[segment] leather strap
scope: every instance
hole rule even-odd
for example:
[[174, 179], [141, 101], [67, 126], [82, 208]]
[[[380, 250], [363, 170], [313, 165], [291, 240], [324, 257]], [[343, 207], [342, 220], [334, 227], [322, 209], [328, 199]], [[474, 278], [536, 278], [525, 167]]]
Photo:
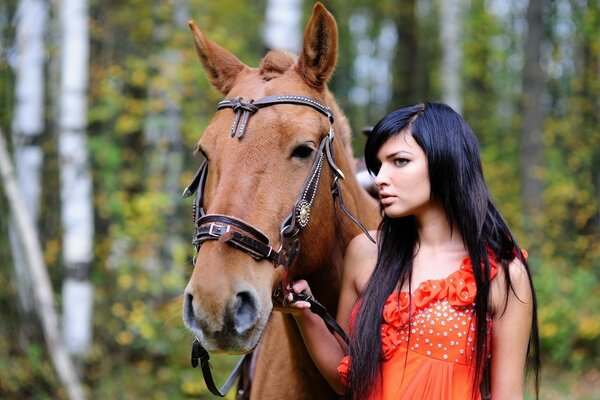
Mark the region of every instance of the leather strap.
[[[272, 262], [277, 262], [279, 259], [279, 253], [266, 243], [262, 242], [240, 232], [230, 230], [232, 225], [223, 224], [219, 224], [220, 220], [217, 219], [216, 222], [212, 222], [208, 225], [204, 225], [197, 229], [193, 244], [199, 247], [200, 244], [208, 240], [218, 240], [244, 251], [257, 260], [267, 259]], [[218, 215], [213, 216], [225, 218], [228, 216]]]
[[339, 181], [335, 178], [332, 189], [332, 194], [335, 200], [339, 203], [340, 207], [347, 217], [349, 217], [363, 232], [372, 243], [376, 243], [375, 239], [372, 237], [366, 228], [347, 208], [343, 200], [342, 193], [339, 186]]
[[[253, 352], [248, 353], [241, 357], [228, 378], [221, 388], [217, 388], [212, 375], [212, 371], [209, 363], [210, 357], [209, 353], [200, 343], [196, 338], [192, 346], [191, 361], [192, 367], [195, 368], [200, 365], [207, 388], [213, 395], [224, 398], [239, 376], [245, 364], [250, 362]], [[350, 345], [350, 340], [344, 331], [323, 305], [311, 296], [305, 293], [294, 294], [294, 301], [307, 301], [310, 305], [310, 311], [317, 315], [323, 320], [327, 327], [331, 332], [336, 334], [348, 345]], [[283, 292], [279, 286], [279, 292], [273, 296], [279, 297]], [[242, 395], [249, 394], [248, 386]]]
[[326, 308], [313, 297], [305, 293], [295, 294], [294, 292], [294, 301], [305, 301], [309, 303], [311, 312], [319, 316], [323, 320], [327, 327], [332, 333], [336, 333], [347, 345], [350, 345], [350, 341], [348, 337], [342, 328], [332, 316], [328, 312]]
[[225, 225], [230, 226], [236, 227], [243, 231], [248, 233], [263, 243], [268, 244], [269, 240], [267, 236], [262, 232], [256, 228], [235, 217], [218, 214], [208, 214], [200, 217], [197, 221], [197, 227], [201, 227], [207, 224], [215, 223], [221, 223]]
[[233, 137], [237, 135], [238, 139], [242, 139], [250, 116], [258, 111], [258, 109], [278, 104], [293, 104], [307, 106], [312, 108], [327, 116], [332, 125], [334, 121], [333, 112], [329, 108], [313, 99], [307, 97], [295, 95], [277, 95], [275, 96], [269, 96], [256, 100], [250, 99], [246, 101], [241, 97], [237, 97], [233, 99], [225, 99], [218, 103], [217, 109], [232, 108], [235, 113], [234, 121], [231, 127], [231, 136]]
[[225, 397], [239, 376], [245, 361], [250, 358], [252, 353], [246, 354], [240, 358], [226, 382], [218, 389], [212, 376], [211, 367], [209, 363], [210, 357], [208, 352], [200, 343], [196, 338], [192, 346], [191, 361], [192, 367], [195, 368], [200, 365], [207, 388], [214, 395], [220, 397]]

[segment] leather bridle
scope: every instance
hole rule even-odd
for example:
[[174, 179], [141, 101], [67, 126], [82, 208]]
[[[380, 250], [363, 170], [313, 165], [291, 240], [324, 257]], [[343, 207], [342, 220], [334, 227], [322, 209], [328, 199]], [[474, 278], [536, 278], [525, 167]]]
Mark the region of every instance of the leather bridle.
[[271, 261], [275, 267], [282, 265], [286, 273], [299, 251], [299, 238], [301, 231], [307, 227], [310, 220], [311, 211], [320, 181], [323, 164], [327, 162], [333, 174], [331, 192], [334, 200], [338, 200], [343, 211], [349, 217], [368, 235], [366, 228], [349, 212], [343, 201], [339, 180], [346, 178], [334, 161], [332, 143], [334, 139], [333, 112], [321, 103], [303, 96], [282, 95], [280, 96], [271, 96], [256, 100], [245, 101], [241, 98], [225, 99], [218, 104], [218, 109], [232, 108], [236, 113], [231, 130], [231, 136], [243, 137], [250, 115], [262, 108], [278, 104], [293, 104], [311, 107], [327, 117], [330, 123], [328, 134], [322, 138], [310, 171], [290, 214], [282, 222], [280, 232], [280, 245], [278, 250], [271, 246], [268, 236], [255, 227], [236, 217], [222, 214], [207, 214], [204, 208], [203, 192], [208, 172], [208, 161], [204, 160], [191, 182], [182, 195], [187, 198], [197, 192], [193, 207], [193, 216], [196, 232], [193, 241], [197, 253], [204, 242], [211, 240], [218, 240], [246, 253], [258, 261], [263, 260]]
[[[218, 109], [230, 108], [235, 111], [235, 117], [231, 127], [231, 137], [243, 138], [250, 116], [262, 108], [280, 104], [291, 104], [311, 107], [328, 118], [330, 125], [328, 133], [322, 138], [310, 171], [290, 212], [281, 225], [279, 248], [275, 249], [270, 243], [268, 236], [252, 225], [234, 216], [222, 214], [207, 214], [204, 207], [204, 188], [208, 173], [208, 161], [204, 160], [182, 196], [189, 197], [196, 193], [196, 197], [193, 204], [193, 218], [196, 232], [192, 241], [196, 249], [196, 256], [205, 241], [218, 240], [246, 253], [257, 261], [268, 260], [276, 267], [283, 266], [283, 281], [272, 296], [286, 298], [288, 271], [299, 251], [299, 238], [301, 233], [308, 225], [313, 205], [321, 178], [323, 164], [327, 163], [333, 175], [331, 191], [334, 202], [338, 202], [344, 213], [368, 236], [371, 241], [375, 242], [361, 222], [349, 212], [343, 201], [339, 180], [346, 178], [334, 161], [332, 143], [334, 139], [334, 117], [331, 109], [317, 101], [307, 97], [294, 95], [267, 96], [258, 100], [245, 101], [240, 97], [233, 99], [225, 99], [218, 103]], [[223, 397], [236, 379], [243, 361], [242, 358], [223, 387], [219, 390], [214, 384], [208, 363], [209, 355], [196, 338], [192, 351], [192, 364], [195, 368], [200, 362], [207, 387], [214, 395]], [[327, 326], [347, 341], [347, 337], [336, 322], [316, 300], [301, 294], [294, 297], [311, 303], [311, 310], [323, 318]]]

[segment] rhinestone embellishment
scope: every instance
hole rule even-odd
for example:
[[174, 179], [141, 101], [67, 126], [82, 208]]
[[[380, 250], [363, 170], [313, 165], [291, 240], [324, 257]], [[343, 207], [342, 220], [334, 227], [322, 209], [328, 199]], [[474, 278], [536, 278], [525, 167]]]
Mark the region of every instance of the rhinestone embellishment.
[[301, 201], [298, 205], [297, 207], [296, 214], [297, 221], [299, 225], [303, 228], [305, 228], [308, 224], [310, 216], [310, 205], [309, 203], [305, 201]]

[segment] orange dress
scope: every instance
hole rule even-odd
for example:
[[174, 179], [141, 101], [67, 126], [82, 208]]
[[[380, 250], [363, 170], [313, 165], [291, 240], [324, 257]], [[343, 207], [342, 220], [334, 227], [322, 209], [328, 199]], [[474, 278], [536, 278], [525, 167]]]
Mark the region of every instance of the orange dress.
[[[429, 280], [420, 284], [411, 297], [407, 291], [393, 293], [388, 297], [383, 309], [383, 322], [381, 328], [382, 354], [382, 385], [380, 393], [374, 393], [369, 400], [425, 399], [430, 400], [470, 400], [472, 396], [474, 373], [474, 363], [470, 365], [475, 349], [475, 326], [474, 303], [476, 288], [471, 262], [467, 256], [462, 262], [459, 269], [444, 279]], [[346, 383], [351, 361], [347, 355], [341, 362], [338, 369]], [[490, 256], [491, 278], [497, 274], [497, 265]], [[491, 319], [488, 315], [488, 341], [491, 333]]]

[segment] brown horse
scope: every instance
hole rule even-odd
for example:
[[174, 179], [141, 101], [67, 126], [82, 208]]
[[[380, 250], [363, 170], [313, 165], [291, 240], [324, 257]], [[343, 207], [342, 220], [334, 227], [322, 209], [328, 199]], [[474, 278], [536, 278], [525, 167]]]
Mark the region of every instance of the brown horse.
[[[198, 250], [195, 267], [184, 294], [183, 315], [185, 324], [209, 352], [241, 354], [257, 349], [251, 395], [252, 399], [324, 399], [337, 397], [314, 365], [292, 316], [274, 311], [272, 295], [288, 270], [290, 280], [301, 277], [309, 281], [314, 295], [332, 314], [336, 312], [344, 253], [349, 241], [361, 231], [342, 211], [339, 204], [332, 200], [332, 188], [341, 176], [336, 167], [346, 176], [338, 182], [347, 209], [370, 228], [375, 227], [378, 220], [377, 205], [360, 186], [355, 177], [349, 125], [327, 87], [337, 60], [337, 26], [333, 17], [320, 3], [315, 6], [305, 32], [301, 54], [297, 58], [283, 51], [270, 51], [257, 69], [248, 67], [235, 56], [209, 39], [191, 22], [196, 50], [212, 85], [227, 97], [199, 140], [198, 148], [206, 157], [207, 163], [197, 188], [202, 198], [197, 207], [205, 214], [213, 218], [200, 223], [196, 234]], [[309, 206], [298, 211], [298, 220], [303, 222], [297, 238], [298, 249], [284, 241], [287, 221], [295, 226], [296, 209], [299, 195], [311, 181], [315, 186], [309, 191]], [[322, 173], [314, 174], [319, 156], [323, 160]], [[260, 256], [247, 249], [268, 248]], [[279, 248], [280, 257], [269, 255]], [[325, 143], [332, 134], [336, 140]], [[286, 260], [292, 264], [284, 267]]]

